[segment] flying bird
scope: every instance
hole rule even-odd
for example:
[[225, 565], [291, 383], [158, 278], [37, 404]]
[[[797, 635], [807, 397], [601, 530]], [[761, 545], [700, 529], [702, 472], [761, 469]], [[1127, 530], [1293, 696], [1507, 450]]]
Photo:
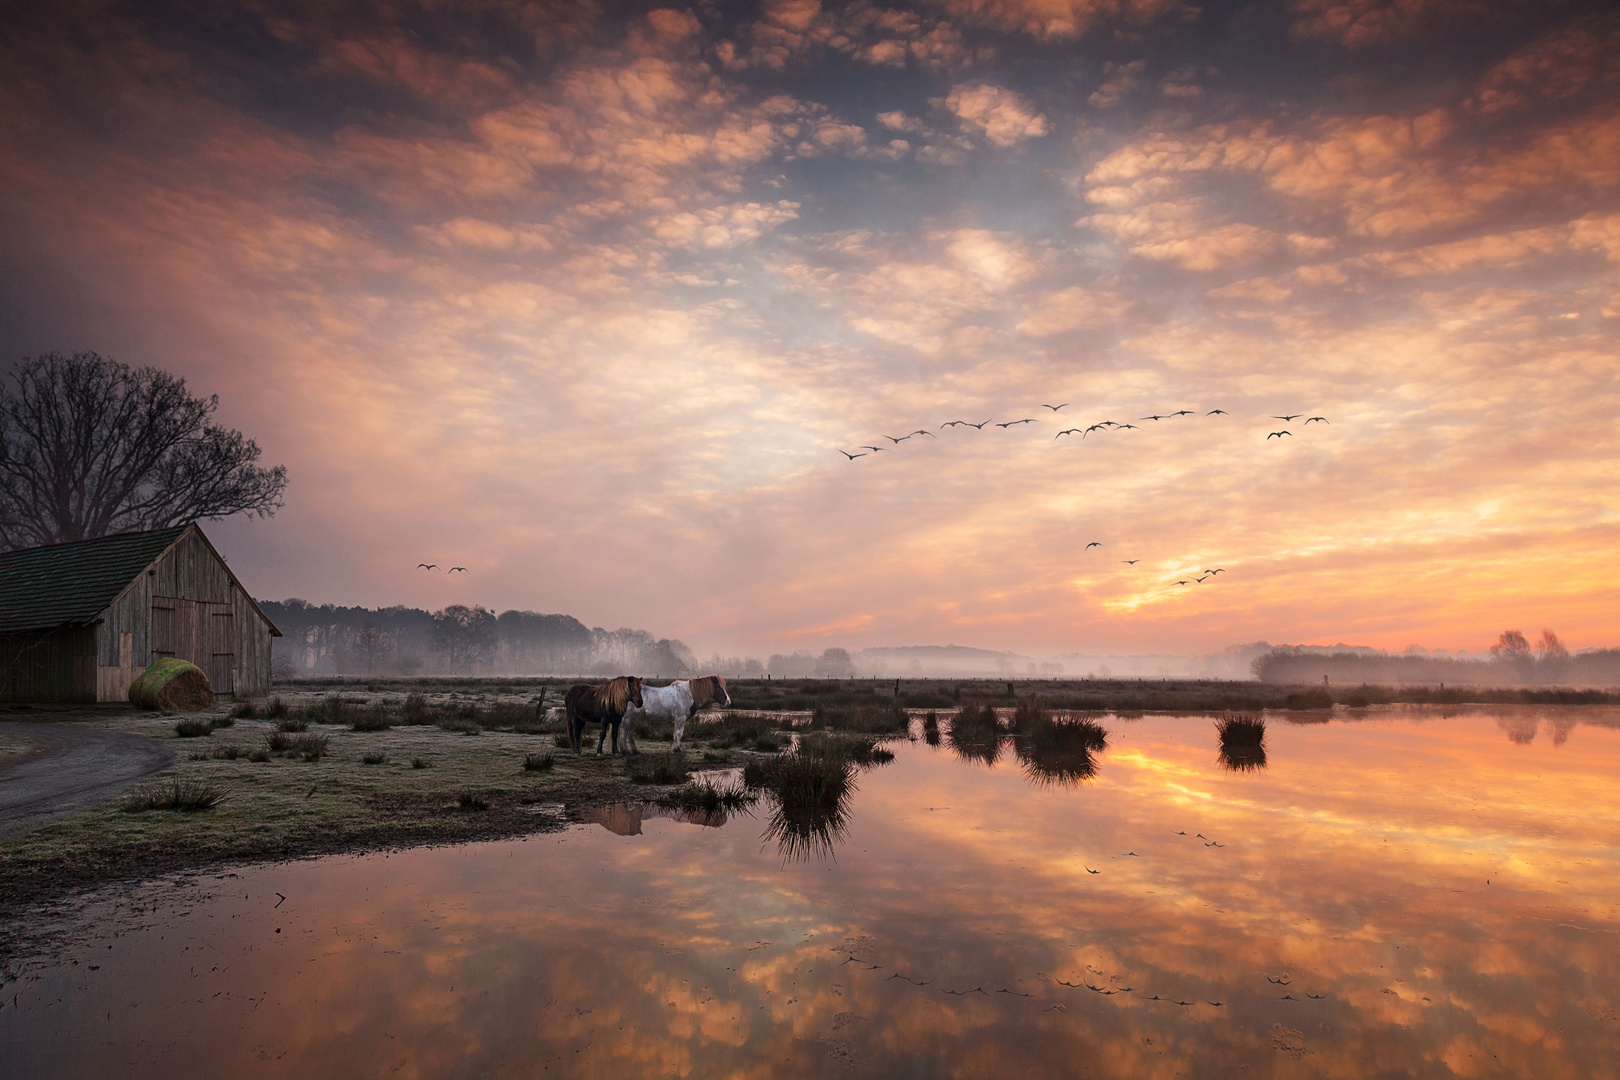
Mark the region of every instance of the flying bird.
[[1212, 575], [1224, 572], [1224, 568], [1216, 568], [1214, 569], [1206, 569], [1203, 573], [1207, 575]]
[[882, 452], [885, 448], [867, 445], [863, 445], [862, 448], [873, 452]]
[[1001, 428], [1008, 428], [1012, 426], [1034, 422], [1034, 418], [1026, 418], [1016, 421], [995, 424]]
[[966, 423], [966, 426], [972, 427], [976, 430], [981, 430], [986, 425], [990, 423], [990, 419], [977, 424]]
[[1219, 409], [1215, 409], [1205, 414], [1206, 416], [1213, 415], [1230, 415], [1223, 410]]
[[1135, 430], [1139, 430], [1137, 425], [1126, 423], [1128, 424], [1116, 425], [1121, 430], [1131, 429]]
[[1055, 412], [1059, 411], [1063, 408], [1068, 406], [1069, 403], [1065, 403], [1058, 405], [1043, 404], [1042, 406]]
[[458, 566], [456, 567], [452, 567], [447, 573], [462, 572], [466, 572], [468, 568]]
[[1174, 584], [1179, 586], [1182, 585], [1186, 585], [1192, 583], [1189, 581], [1184, 579], [1182, 580], [1177, 580]]
[[420, 563], [418, 568], [429, 569], [438, 569], [437, 564], [430, 564]]
[[1287, 423], [1304, 414], [1292, 414], [1294, 415], [1282, 416], [1273, 416], [1270, 418], [1282, 419]]
[[1137, 559], [1134, 559], [1132, 560], [1122, 560], [1123, 563], [1129, 565], [1134, 565], [1141, 560]]
[[1072, 429], [1068, 429], [1061, 431], [1054, 438], [1054, 442], [1058, 438], [1071, 433], [1081, 432], [1084, 438], [1084, 432], [1079, 428], [1074, 428]]
[[941, 430], [954, 426], [962, 425], [963, 426], [972, 426], [967, 422], [958, 420], [956, 421], [952, 421], [941, 425]]
[[848, 459], [852, 461], [859, 457], [868, 456], [867, 454], [853, 454], [839, 449], [836, 451], [842, 454]]
[[1267, 440], [1274, 437], [1291, 436], [1291, 432], [1286, 430], [1268, 433]]
[[[1088, 873], [1095, 875], [1100, 873], [1099, 871], [1093, 870], [1087, 866], [1085, 868]], [[1072, 983], [1067, 985], [1073, 985]]]
[[1312, 422], [1316, 422], [1331, 423], [1324, 417], [1316, 416], [1308, 418], [1305, 422], [1307, 425]]
[[1102, 546], [1100, 542], [1094, 542], [1087, 543], [1085, 550], [1088, 550], [1093, 547], [1098, 547]]
[[1151, 416], [1138, 418], [1144, 420], [1151, 420], [1156, 421], [1160, 420], [1165, 417], [1161, 415], [1153, 415]]
[[1184, 409], [1169, 415], [1174, 416], [1196, 415], [1190, 410]]
[[884, 436], [882, 437], [889, 439], [892, 443], [897, 445], [900, 441], [905, 441], [911, 437], [911, 435], [900, 437]]
[[927, 435], [936, 438], [938, 437], [932, 432], [925, 429], [919, 429], [911, 433], [907, 436], [908, 438], [915, 435]]

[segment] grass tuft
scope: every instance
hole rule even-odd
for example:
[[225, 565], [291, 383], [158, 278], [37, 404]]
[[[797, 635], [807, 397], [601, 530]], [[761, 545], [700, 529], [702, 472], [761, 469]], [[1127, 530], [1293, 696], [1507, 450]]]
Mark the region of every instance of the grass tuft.
[[301, 717], [285, 716], [276, 722], [276, 731], [283, 733], [293, 733], [307, 731], [309, 721]]
[[1215, 722], [1221, 746], [1225, 748], [1240, 747], [1260, 747], [1265, 743], [1266, 727], [1264, 719], [1258, 715], [1239, 713], [1227, 713]]
[[271, 754], [266, 748], [256, 748], [248, 754], [248, 760], [252, 762], [263, 763], [271, 760]]
[[381, 701], [377, 701], [365, 709], [351, 715], [350, 728], [357, 732], [376, 732], [389, 730], [392, 724], [386, 709]]
[[722, 786], [710, 781], [700, 781], [687, 784], [666, 795], [659, 800], [659, 804], [712, 815], [736, 812], [748, 812], [761, 796], [745, 786], [731, 785]]
[[363, 755], [362, 760], [365, 765], [379, 765], [387, 762], [387, 753], [381, 750], [369, 752]]
[[525, 771], [531, 772], [546, 771], [552, 769], [555, 764], [555, 758], [550, 752], [536, 753], [531, 753], [525, 755], [522, 766]]
[[674, 784], [686, 782], [690, 767], [683, 757], [669, 753], [665, 754], [650, 754], [627, 757], [625, 763], [625, 773], [632, 782], [654, 784]]
[[464, 811], [488, 811], [490, 804], [490, 799], [486, 794], [470, 789], [464, 789], [457, 796], [457, 806]]
[[812, 710], [810, 726], [814, 729], [880, 734], [906, 733], [909, 729], [910, 719], [906, 710], [893, 702], [858, 705], [832, 705], [818, 702]]
[[421, 691], [412, 691], [405, 697], [401, 710], [401, 720], [408, 725], [421, 725], [431, 722], [427, 699]]
[[224, 792], [209, 782], [201, 780], [185, 780], [175, 777], [167, 781], [161, 781], [141, 787], [126, 797], [124, 809], [130, 812], [157, 810], [199, 811], [213, 808], [225, 799]]
[[211, 735], [214, 726], [211, 720], [195, 718], [185, 718], [175, 724], [176, 735], [181, 738], [190, 738], [207, 736]]
[[419, 770], [431, 767], [431, 761], [420, 756], [414, 756], [411, 761], [411, 768]]

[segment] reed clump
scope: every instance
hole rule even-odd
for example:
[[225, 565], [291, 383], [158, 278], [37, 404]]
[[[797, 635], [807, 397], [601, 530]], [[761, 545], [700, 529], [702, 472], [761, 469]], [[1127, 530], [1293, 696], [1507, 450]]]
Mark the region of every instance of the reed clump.
[[910, 717], [906, 710], [892, 701], [887, 703], [878, 702], [869, 704], [841, 705], [819, 702], [812, 708], [810, 724], [811, 729], [878, 734], [906, 733], [909, 729]]
[[686, 782], [689, 772], [689, 766], [683, 757], [671, 753], [667, 754], [650, 754], [628, 757], [625, 762], [625, 773], [632, 782], [651, 784], [676, 784]]
[[661, 805], [710, 814], [750, 811], [760, 797], [759, 793], [737, 784], [722, 785], [710, 781], [690, 782], [659, 799]]
[[142, 812], [152, 810], [199, 811], [213, 808], [226, 799], [224, 792], [213, 784], [202, 780], [185, 780], [175, 777], [168, 780], [145, 785], [126, 797], [124, 809], [129, 812]]
[[393, 726], [386, 708], [380, 700], [363, 709], [353, 714], [350, 720], [350, 728], [357, 732], [376, 732], [388, 730]]
[[457, 796], [457, 805], [461, 810], [479, 812], [488, 810], [490, 806], [490, 799], [488, 794], [471, 789], [463, 789]]
[[214, 726], [210, 719], [190, 718], [184, 718], [175, 724], [176, 735], [181, 738], [189, 738], [211, 736]]
[[309, 721], [302, 717], [285, 716], [276, 722], [276, 731], [283, 733], [294, 733], [307, 731]]
[[387, 760], [387, 753], [384, 751], [375, 751], [366, 753], [361, 757], [364, 764], [370, 766], [384, 764]]
[[412, 691], [405, 696], [400, 712], [401, 721], [407, 725], [421, 725], [431, 722], [426, 695], [419, 691]]
[[1222, 748], [1245, 747], [1259, 747], [1264, 744], [1266, 732], [1265, 720], [1259, 715], [1242, 713], [1228, 713], [1216, 720], [1216, 727]]
[[529, 772], [548, 771], [556, 765], [555, 757], [550, 752], [532, 753], [526, 754], [522, 764], [523, 770]]

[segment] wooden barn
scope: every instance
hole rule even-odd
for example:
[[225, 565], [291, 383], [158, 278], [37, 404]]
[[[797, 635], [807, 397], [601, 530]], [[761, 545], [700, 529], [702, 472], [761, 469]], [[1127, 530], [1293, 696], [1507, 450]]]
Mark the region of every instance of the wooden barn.
[[282, 636], [254, 601], [195, 523], [170, 528], [0, 553], [0, 702], [127, 702], [130, 683], [155, 659], [167, 656], [192, 661], [205, 671], [218, 696], [254, 697], [269, 692], [272, 638]]

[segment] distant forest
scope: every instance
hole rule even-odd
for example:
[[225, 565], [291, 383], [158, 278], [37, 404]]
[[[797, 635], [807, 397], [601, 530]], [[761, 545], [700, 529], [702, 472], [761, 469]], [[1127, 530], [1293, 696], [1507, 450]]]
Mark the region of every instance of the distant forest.
[[1485, 658], [1461, 658], [1432, 656], [1417, 652], [1390, 654], [1361, 649], [1354, 652], [1279, 646], [1251, 660], [1251, 671], [1262, 682], [1282, 684], [1397, 685], [1401, 684], [1495, 686], [1552, 685], [1595, 687], [1620, 685], [1620, 649], [1591, 649], [1572, 654], [1549, 629], [1534, 645], [1518, 630], [1505, 631]]
[[625, 673], [672, 679], [693, 670], [697, 660], [683, 643], [640, 630], [591, 628], [569, 615], [510, 610], [497, 614], [485, 608], [454, 605], [436, 612], [402, 606], [373, 609], [312, 604], [299, 598], [258, 603], [285, 636], [273, 642], [273, 666], [277, 677], [337, 674], [375, 675], [462, 674], [528, 675], [535, 674], [615, 675]]

